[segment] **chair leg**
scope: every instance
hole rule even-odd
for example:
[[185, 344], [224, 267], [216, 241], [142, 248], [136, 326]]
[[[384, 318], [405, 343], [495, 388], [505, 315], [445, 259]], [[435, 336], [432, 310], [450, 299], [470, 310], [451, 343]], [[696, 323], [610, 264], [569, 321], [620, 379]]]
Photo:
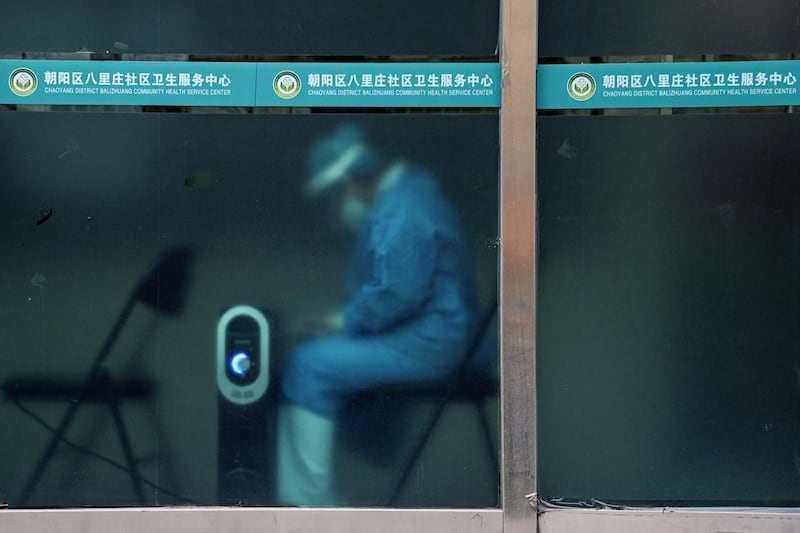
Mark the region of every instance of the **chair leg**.
[[[437, 405], [435, 410], [409, 458], [400, 477], [385, 505], [390, 508], [395, 502], [407, 480], [414, 466], [418, 461], [429, 441], [431, 436], [447, 405], [447, 401]], [[481, 433], [483, 434], [491, 464], [495, 472], [499, 472], [499, 460], [493, 437], [493, 433], [485, 411], [485, 399], [476, 399], [472, 404], [475, 409]]]
[[137, 463], [133, 453], [129, 434], [126, 428], [120, 407], [118, 398], [112, 398], [109, 402], [109, 406], [118, 435], [125, 459], [134, 492], [140, 504], [143, 505], [146, 503], [141, 480], [142, 478], [139, 472]]
[[422, 435], [406, 463], [403, 471], [386, 503], [387, 508], [393, 506], [408, 478], [414, 466], [418, 460], [427, 444], [434, 429], [441, 417], [448, 402], [441, 402], [436, 405], [435, 410], [424, 429]]
[[494, 473], [495, 472], [500, 473], [498, 453], [494, 442], [492, 430], [486, 415], [484, 399], [478, 399], [473, 404], [476, 410], [481, 429], [484, 436]]

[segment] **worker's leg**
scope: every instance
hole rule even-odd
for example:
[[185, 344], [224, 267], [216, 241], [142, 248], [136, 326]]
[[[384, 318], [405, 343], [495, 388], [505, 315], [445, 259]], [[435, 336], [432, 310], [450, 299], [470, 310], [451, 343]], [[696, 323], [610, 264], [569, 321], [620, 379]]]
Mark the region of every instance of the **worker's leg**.
[[335, 420], [356, 392], [383, 384], [419, 381], [436, 371], [436, 365], [408, 358], [384, 345], [376, 338], [356, 338], [338, 336], [313, 341], [301, 346], [289, 359], [282, 381], [284, 404], [280, 410], [278, 423], [277, 490], [281, 505], [328, 506], [337, 504], [332, 488]]
[[276, 469], [278, 502], [282, 505], [335, 506], [332, 488], [332, 472], [334, 444], [334, 420], [299, 406], [288, 404], [281, 407], [278, 414], [277, 441], [277, 462]]
[[335, 336], [312, 341], [301, 346], [289, 359], [282, 380], [282, 394], [289, 403], [300, 405], [330, 418], [336, 418], [356, 393], [379, 386], [392, 384], [415, 383], [438, 379], [449, 375], [454, 367], [452, 362], [444, 360], [432, 349], [424, 357], [417, 353], [407, 355], [388, 346], [381, 337], [359, 337]]

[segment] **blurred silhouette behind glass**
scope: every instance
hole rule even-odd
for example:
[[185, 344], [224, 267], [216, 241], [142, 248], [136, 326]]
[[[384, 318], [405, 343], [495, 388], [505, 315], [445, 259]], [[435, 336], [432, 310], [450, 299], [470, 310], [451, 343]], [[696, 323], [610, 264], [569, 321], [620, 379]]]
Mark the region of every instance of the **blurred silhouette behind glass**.
[[454, 210], [430, 173], [400, 160], [389, 158], [356, 126], [344, 126], [315, 144], [310, 151], [308, 193], [315, 197], [323, 194], [338, 201], [339, 222], [357, 232], [344, 307], [320, 320], [326, 336], [303, 344], [290, 356], [282, 379], [282, 403], [278, 423], [276, 488], [280, 505], [334, 506], [342, 504], [341, 497], [333, 493], [333, 442], [338, 419], [359, 392], [379, 386], [434, 382], [452, 374], [462, 360], [477, 320], [477, 299], [469, 250]]

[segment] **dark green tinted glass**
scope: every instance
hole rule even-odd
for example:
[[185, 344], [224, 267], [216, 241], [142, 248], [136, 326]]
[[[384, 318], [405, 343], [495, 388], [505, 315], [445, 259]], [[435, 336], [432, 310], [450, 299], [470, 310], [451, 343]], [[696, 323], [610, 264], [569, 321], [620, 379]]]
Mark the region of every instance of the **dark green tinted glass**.
[[745, 0], [706, 1], [692, 0], [645, 2], [626, 0], [610, 2], [598, 2], [590, 0], [544, 0], [539, 3], [539, 57], [636, 55], [743, 54], [800, 52], [800, 33], [797, 20], [800, 15], [800, 6], [792, 0], [767, 0], [756, 2]]
[[[484, 306], [494, 297], [497, 275], [498, 137], [498, 114], [242, 114], [231, 112], [212, 114], [169, 113], [1, 112], [0, 129], [5, 140], [0, 150], [0, 335], [5, 399], [1, 403], [0, 500], [14, 506], [60, 507], [238, 503], [272, 505], [275, 404], [257, 417], [238, 411], [232, 423], [266, 432], [260, 446], [249, 448], [235, 442], [224, 451], [219, 443], [221, 407], [215, 380], [217, 323], [225, 309], [244, 303], [264, 310], [270, 320], [272, 376], [268, 401], [277, 402], [280, 370], [296, 344], [304, 339], [303, 321], [340, 301], [354, 236], [339, 228], [327, 203], [307, 196], [307, 149], [317, 136], [347, 122], [363, 125], [386, 151], [431, 169], [463, 222]], [[498, 504], [498, 470], [469, 404], [457, 403], [447, 410], [432, 440], [392, 505], [419, 507], [492, 507]], [[404, 404], [374, 403], [343, 425], [335, 463], [336, 490], [344, 506], [385, 506], [431, 403], [417, 401], [408, 393]], [[27, 495], [24, 490], [56, 427], [102, 353], [103, 364], [94, 369], [101, 383], [87, 394], [69, 427]], [[131, 474], [103, 384], [109, 375], [121, 400], [121, 415], [140, 479]], [[241, 474], [252, 493], [235, 501], [220, 496], [218, 478]], [[483, 392], [490, 439], [497, 440], [497, 393], [491, 380]], [[259, 458], [260, 478], [238, 470], [230, 457]], [[171, 255], [155, 270], [152, 261], [167, 251]], [[252, 369], [240, 360], [227, 374]], [[246, 337], [253, 324], [244, 324], [238, 333]], [[497, 337], [485, 335], [491, 350]]]
[[143, 0], [133, 3], [63, 2], [52, 0], [37, 0], [4, 9], [0, 52], [71, 52], [87, 50], [97, 53], [176, 54], [295, 55], [342, 56], [428, 55], [493, 57], [497, 55], [499, 0], [482, 0], [465, 3], [459, 0], [387, 2], [326, 2], [303, 0], [291, 2], [246, 0], [231, 2], [216, 0]]
[[538, 332], [539, 493], [546, 499], [696, 505], [797, 505], [800, 500], [798, 425], [800, 322], [800, 118], [793, 114], [752, 113], [655, 116], [540, 116], [538, 154], [539, 229]]

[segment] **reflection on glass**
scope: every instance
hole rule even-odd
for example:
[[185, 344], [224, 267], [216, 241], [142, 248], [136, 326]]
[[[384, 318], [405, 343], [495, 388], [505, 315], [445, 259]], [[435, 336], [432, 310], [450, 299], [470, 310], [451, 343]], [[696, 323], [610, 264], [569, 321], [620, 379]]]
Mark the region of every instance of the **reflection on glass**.
[[800, 160], [797, 155], [798, 119], [793, 114], [705, 115], [586, 117], [540, 117], [538, 160], [540, 259], [538, 287], [538, 365], [540, 493], [547, 500], [700, 505], [797, 505], [800, 500], [800, 449], [798, 445], [798, 347], [800, 343]]
[[[416, 197], [412, 211], [448, 200], [453, 213], [436, 212], [435, 217], [457, 217], [463, 224], [457, 273], [476, 282], [468, 294], [469, 319], [493, 297], [496, 280], [497, 185], [497, 115], [386, 114], [378, 115], [324, 115], [5, 112], [1, 114], [0, 183], [0, 300], [4, 397], [0, 409], [6, 428], [1, 434], [0, 497], [14, 507], [216, 504], [271, 505], [279, 503], [275, 478], [287, 464], [275, 459], [280, 454], [282, 377], [292, 375], [286, 366], [308, 347], [310, 319], [341, 302], [357, 236], [331, 220], [354, 221], [361, 209], [338, 209], [343, 182], [326, 193], [308, 194], [309, 148], [347, 122], [361, 128], [363, 144], [382, 154], [379, 175], [401, 158], [412, 168], [426, 168], [440, 186]], [[385, 506], [435, 403], [406, 382], [371, 399], [361, 394], [342, 408], [343, 395], [333, 392], [340, 404], [335, 439], [328, 443], [334, 504]], [[423, 454], [392, 505], [462, 507], [497, 505], [497, 468], [469, 404], [450, 402]], [[431, 339], [396, 337], [404, 347], [413, 343], [413, 360], [439, 374], [414, 374], [414, 378], [440, 377], [453, 363], [442, 363]], [[221, 350], [230, 356], [217, 373], [218, 326], [228, 310], [256, 309], [252, 320], [229, 320]], [[497, 401], [494, 381], [488, 376], [483, 382], [491, 439], [496, 440]], [[265, 395], [248, 404], [248, 387], [267, 374], [271, 379]], [[491, 366], [496, 362], [496, 338], [491, 330], [483, 336]], [[453, 345], [463, 349], [463, 331], [453, 326], [435, 340], [457, 334]], [[455, 269], [431, 255], [416, 266]], [[452, 294], [444, 279], [434, 278], [436, 295]], [[352, 374], [338, 385], [375, 385]], [[218, 388], [225, 379], [241, 387], [227, 396]], [[411, 176], [402, 173], [377, 199]], [[419, 271], [402, 286], [422, 281]], [[403, 217], [403, 211], [390, 209], [391, 216]]]

